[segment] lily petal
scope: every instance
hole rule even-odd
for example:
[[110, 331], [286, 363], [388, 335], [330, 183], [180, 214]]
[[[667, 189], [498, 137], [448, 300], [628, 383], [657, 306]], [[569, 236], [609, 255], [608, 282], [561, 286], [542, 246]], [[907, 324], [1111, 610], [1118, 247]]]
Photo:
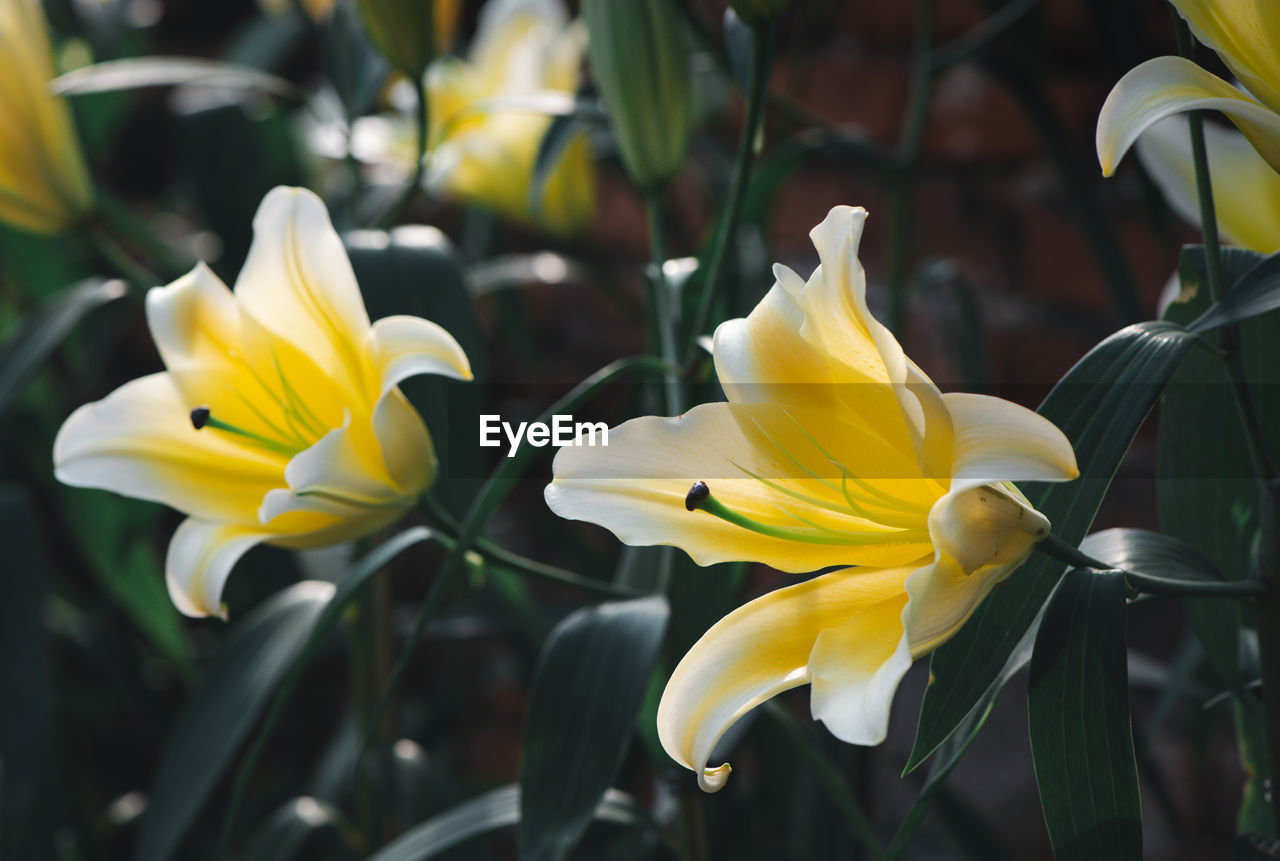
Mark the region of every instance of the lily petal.
[[159, 373], [128, 382], [102, 400], [79, 407], [63, 425], [55, 439], [53, 456], [56, 478], [67, 485], [105, 489], [129, 496], [163, 503], [201, 518], [250, 524], [256, 522], [256, 510], [267, 490], [280, 485], [284, 460], [280, 455], [240, 444], [233, 438], [207, 430], [195, 431], [189, 419], [190, 406], [184, 403], [168, 374]]
[[1275, 34], [1280, 33], [1280, 7], [1270, 0], [1170, 0], [1190, 26], [1197, 40], [1214, 50], [1249, 91], [1274, 110], [1280, 111], [1280, 91], [1275, 86], [1280, 80], [1280, 53], [1276, 49]]
[[231, 290], [201, 261], [191, 272], [168, 285], [153, 288], [147, 292], [145, 301], [148, 326], [166, 367], [225, 363], [228, 352], [238, 344], [240, 329], [240, 313]]
[[929, 530], [940, 558], [953, 560], [963, 574], [973, 576], [990, 567], [1016, 566], [1026, 559], [1036, 544], [1050, 533], [1050, 524], [1043, 514], [1031, 507], [1013, 485], [982, 485], [951, 492], [937, 502], [929, 514]]
[[383, 395], [405, 378], [419, 374], [437, 374], [461, 380], [471, 380], [472, 374], [468, 359], [459, 344], [444, 328], [433, 322], [415, 316], [402, 315], [381, 318], [372, 325], [369, 335], [369, 350], [378, 379], [378, 394]]
[[1280, 115], [1245, 93], [1186, 59], [1179, 57], [1158, 57], [1141, 64], [1130, 71], [1112, 89], [1100, 112], [1096, 135], [1096, 149], [1104, 175], [1110, 176], [1122, 157], [1146, 129], [1165, 117], [1190, 110], [1217, 110], [1226, 115], [1248, 139], [1260, 156], [1274, 168], [1280, 171]]
[[[699, 773], [699, 783], [705, 791], [718, 791], [729, 777], [729, 765], [707, 768], [707, 761], [722, 734], [750, 709], [778, 693], [810, 681], [810, 666], [814, 667], [814, 714], [839, 725], [837, 695], [843, 688], [845, 704], [857, 698], [854, 688], [868, 691], [867, 682], [882, 667], [892, 665], [884, 676], [895, 674], [901, 661], [895, 659], [902, 632], [900, 616], [906, 597], [902, 584], [914, 566], [890, 569], [842, 570], [774, 591], [747, 603], [716, 623], [680, 661], [665, 689], [657, 712], [657, 725], [662, 746], [674, 760]], [[822, 641], [833, 631], [850, 631], [859, 624], [871, 635], [838, 658]], [[862, 672], [846, 672], [845, 664], [856, 664]]]
[[403, 488], [406, 495], [416, 496], [434, 481], [438, 463], [432, 439], [420, 415], [398, 389], [392, 388], [379, 399], [372, 416], [372, 428], [378, 442], [386, 472], [399, 488]]
[[296, 346], [336, 382], [355, 393], [366, 371], [363, 349], [370, 322], [343, 243], [332, 226], [323, 202], [307, 189], [279, 187], [267, 193], [253, 221], [254, 239], [234, 290], [243, 308], [275, 336]]
[[954, 430], [955, 450], [951, 490], [997, 481], [1066, 481], [1078, 477], [1079, 473], [1072, 445], [1060, 429], [1046, 418], [1018, 404], [995, 397], [969, 393], [946, 393], [941, 396], [951, 416]]
[[[1230, 243], [1265, 254], [1280, 250], [1280, 175], [1258, 155], [1246, 138], [1238, 132], [1212, 123], [1204, 123], [1204, 137], [1212, 184], [1214, 205], [1220, 233]], [[1187, 119], [1182, 116], [1171, 116], [1149, 127], [1136, 142], [1137, 153], [1145, 169], [1160, 188], [1171, 208], [1190, 223], [1199, 225], [1200, 214]]]
[[[714, 403], [697, 406], [678, 418], [641, 417], [610, 430], [608, 447], [567, 446], [560, 449], [553, 464], [554, 479], [544, 493], [549, 507], [562, 518], [586, 520], [606, 527], [627, 545], [671, 544], [684, 550], [700, 565], [737, 560], [759, 561], [783, 571], [803, 572], [836, 565], [897, 565], [932, 553], [927, 533], [920, 531], [929, 505], [939, 494], [933, 481], [925, 479], [879, 479], [875, 485], [899, 496], [915, 498], [898, 510], [898, 528], [856, 517], [843, 501], [840, 474], [800, 427], [775, 406]], [[724, 505], [758, 522], [792, 528], [809, 526], [836, 534], [837, 541], [829, 544], [784, 540], [755, 532], [700, 511], [686, 511], [685, 499], [694, 480], [705, 480]], [[869, 474], [857, 465], [849, 468], [852, 476]], [[835, 505], [831, 508], [806, 501], [805, 497]], [[809, 469], [819, 478], [805, 477], [800, 469]], [[891, 466], [888, 475], [907, 475]]]
[[267, 533], [232, 524], [215, 522], [189, 517], [180, 524], [169, 544], [165, 566], [167, 586], [171, 599], [180, 612], [191, 617], [217, 616], [225, 619], [226, 615], [220, 599], [224, 585], [233, 566], [246, 551], [269, 538]]
[[413, 502], [419, 488], [401, 488], [392, 481], [381, 458], [380, 448], [370, 426], [362, 422], [352, 422], [349, 415], [343, 426], [330, 431], [312, 446], [292, 457], [283, 473], [293, 495], [303, 497], [311, 495], [327, 498], [365, 509], [386, 509], [400, 510]]

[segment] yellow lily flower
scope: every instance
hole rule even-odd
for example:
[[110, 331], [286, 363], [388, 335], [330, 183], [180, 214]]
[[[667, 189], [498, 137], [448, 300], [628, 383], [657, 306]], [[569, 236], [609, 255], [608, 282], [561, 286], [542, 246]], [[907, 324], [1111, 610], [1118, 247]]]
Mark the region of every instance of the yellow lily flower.
[[807, 281], [786, 266], [774, 265], [776, 284], [747, 318], [725, 322], [715, 331], [712, 355], [729, 402], [699, 405], [678, 418], [642, 417], [610, 430], [608, 447], [562, 447], [545, 499], [557, 515], [602, 524], [629, 545], [671, 544], [684, 549], [699, 564], [752, 559], [792, 574], [837, 566], [836, 570], [757, 598], [722, 619], [697, 642], [673, 672], [658, 709], [659, 738], [673, 759], [698, 773], [703, 790], [723, 787], [730, 766], [706, 767], [717, 741], [738, 718], [770, 696], [810, 683], [812, 713], [841, 740], [874, 745], [885, 737], [892, 695], [912, 661], [951, 637], [992, 589], [1016, 570], [1050, 527], [1010, 480], [1062, 481], [1078, 475], [1072, 445], [1050, 421], [1016, 404], [989, 396], [940, 392], [867, 309], [865, 279], [857, 254], [866, 211], [841, 205], [810, 233], [821, 262]]
[[1220, 111], [1237, 126], [1260, 156], [1276, 170], [1280, 170], [1280, 41], [1280, 6], [1268, 0], [1170, 0], [1200, 42], [1214, 50], [1245, 88], [1241, 90], [1182, 57], [1158, 57], [1136, 66], [1114, 86], [1100, 113], [1096, 137], [1097, 154], [1104, 174], [1110, 176], [1121, 158], [1149, 126], [1170, 115], [1196, 109]]
[[166, 578], [173, 603], [187, 616], [223, 615], [220, 596], [231, 567], [248, 548], [263, 542], [292, 549], [323, 546], [367, 534], [394, 521], [434, 481], [436, 462], [431, 439], [419, 415], [397, 388], [398, 381], [420, 372], [470, 379], [469, 361], [455, 340], [439, 325], [413, 316], [390, 316], [371, 324], [344, 248], [320, 199], [305, 189], [277, 188], [266, 195], [254, 220], [254, 241], [233, 293], [203, 264], [168, 286], [151, 289], [146, 300], [147, 322], [167, 370], [129, 382], [100, 401], [80, 407], [64, 423], [54, 443], [56, 477], [68, 485], [99, 488], [166, 504], [189, 515], [172, 538], [166, 560]]
[[[1207, 160], [1209, 165], [1215, 212], [1220, 235], [1226, 242], [1265, 254], [1280, 250], [1280, 174], [1259, 156], [1244, 136], [1236, 131], [1213, 124], [1204, 124]], [[1136, 151], [1144, 167], [1162, 191], [1170, 207], [1180, 216], [1194, 224], [1200, 224], [1200, 213], [1188, 124], [1186, 117], [1172, 116], [1151, 125], [1137, 141]]]
[[50, 43], [43, 11], [38, 0], [0, 0], [0, 220], [37, 233], [58, 233], [66, 230], [91, 210], [93, 197], [89, 176], [76, 136], [69, 109], [63, 100], [48, 93], [47, 85], [54, 76]]
[[[569, 21], [559, 0], [492, 0], [483, 8], [468, 59], [446, 58], [433, 62], [426, 74], [429, 109], [429, 145], [424, 182], [433, 193], [490, 208], [510, 218], [562, 234], [576, 231], [593, 215], [595, 204], [594, 168], [587, 136], [580, 133], [568, 144], [546, 182], [540, 207], [530, 207], [530, 190], [537, 151], [551, 120], [529, 104], [537, 99], [553, 107], [568, 107], [578, 86], [585, 41], [584, 29]], [[405, 118], [367, 117], [355, 123], [351, 146], [356, 157], [373, 164], [401, 164], [405, 175], [411, 172], [416, 149], [412, 124]]]

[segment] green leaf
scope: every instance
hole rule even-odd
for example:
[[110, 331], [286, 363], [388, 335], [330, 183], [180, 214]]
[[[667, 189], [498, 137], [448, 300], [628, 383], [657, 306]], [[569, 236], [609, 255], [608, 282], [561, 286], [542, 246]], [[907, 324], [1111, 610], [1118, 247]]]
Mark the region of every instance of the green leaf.
[[[1114, 473], [1146, 415], [1196, 336], [1179, 326], [1162, 322], [1147, 322], [1126, 327], [1094, 347], [1058, 382], [1038, 411], [1056, 424], [1072, 442], [1082, 474], [1078, 480], [1058, 485], [1029, 485], [1024, 489], [1032, 503], [1049, 518], [1055, 534], [1071, 544], [1081, 541], [1091, 524]], [[930, 682], [923, 702], [915, 742], [906, 769], [914, 769], [947, 738], [986, 695], [1002, 686], [1001, 673], [1018, 642], [1039, 612], [1063, 572], [1063, 563], [1037, 553], [979, 607], [956, 636], [933, 653]]]
[[[1280, 253], [1266, 257], [1244, 249], [1226, 248], [1220, 250], [1222, 256], [1224, 295], [1188, 326], [1193, 332], [1206, 333], [1222, 326], [1240, 322], [1280, 308]], [[1184, 259], [1180, 267], [1184, 276], [1189, 270], [1198, 274], [1204, 270], [1203, 248], [1192, 248], [1184, 251]], [[1204, 284], [1203, 279], [1191, 283]]]
[[232, 829], [240, 802], [247, 789], [253, 769], [298, 682], [317, 651], [342, 614], [355, 600], [362, 586], [393, 559], [408, 548], [431, 538], [432, 532], [424, 527], [414, 527], [399, 533], [383, 543], [356, 563], [335, 589], [331, 587], [328, 599], [313, 618], [313, 623], [299, 635], [304, 638], [276, 672], [276, 679], [287, 669], [287, 674], [280, 683], [266, 717], [259, 728], [251, 748], [243, 758], [237, 772], [223, 828], [223, 842], [227, 839]]
[[1034, 641], [1043, 617], [1043, 611], [1031, 624], [1009, 657], [1001, 672], [955, 729], [941, 744], [932, 758], [926, 779], [916, 799], [897, 831], [885, 857], [885, 861], [895, 861], [902, 856], [915, 832], [948, 776], [966, 752], [984, 725], [1003, 687], [1030, 662]]
[[66, 290], [20, 323], [17, 331], [0, 348], [0, 416], [80, 320], [95, 309], [126, 294], [128, 289], [124, 282], [117, 280], [90, 279]]
[[1213, 562], [1189, 544], [1175, 537], [1147, 530], [1127, 528], [1114, 528], [1088, 535], [1079, 546], [1081, 551], [1112, 566], [1143, 575], [1149, 579], [1180, 582], [1193, 581], [1220, 581], [1224, 578]]
[[161, 753], [159, 765], [149, 793], [150, 804], [141, 824], [137, 856], [140, 861], [158, 861], [173, 857], [189, 825], [195, 818], [222, 771], [275, 686], [302, 649], [318, 617], [335, 592], [332, 584], [305, 580], [281, 592], [235, 624], [198, 689], [182, 709]]
[[1028, 707], [1031, 747], [1046, 825], [1057, 861], [1094, 861], [1099, 858], [1140, 861], [1142, 857], [1141, 809], [1128, 696], [1125, 630], [1124, 580], [1119, 574], [1073, 569], [1065, 575], [1044, 613], [1031, 662]]
[[4, 718], [0, 723], [0, 855], [5, 858], [52, 858], [59, 803], [59, 750], [55, 732], [55, 705], [49, 636], [43, 620], [50, 579], [50, 562], [44, 531], [33, 500], [18, 485], [1, 485], [0, 490], [0, 545], [6, 553], [3, 578], [4, 600], [0, 602], [0, 688], [5, 694]]
[[366, 113], [390, 71], [390, 66], [369, 40], [354, 4], [337, 3], [320, 31], [322, 66], [329, 81], [336, 91], [350, 121]]
[[56, 95], [76, 95], [159, 86], [197, 86], [241, 90], [258, 90], [299, 102], [305, 100], [305, 94], [288, 81], [257, 69], [213, 60], [191, 57], [157, 57], [153, 56], [112, 60], [80, 67], [55, 78], [48, 87]]
[[[508, 785], [477, 796], [413, 828], [366, 861], [424, 861], [477, 836], [502, 828], [516, 825], [520, 822], [521, 794], [519, 786]], [[625, 825], [648, 824], [648, 819], [644, 812], [629, 796], [615, 789], [609, 789], [593, 812], [594, 819]]]
[[522, 803], [518, 840], [523, 861], [560, 861], [578, 841], [618, 770], [663, 640], [669, 614], [666, 598], [658, 595], [579, 609], [560, 622], [547, 638], [533, 676], [523, 739], [521, 771]]
[[[242, 861], [284, 861], [301, 857], [304, 849], [312, 848], [308, 842], [318, 833], [326, 830], [340, 828], [343, 823], [342, 812], [326, 802], [307, 796], [303, 796], [289, 801], [280, 806], [257, 831], [244, 853], [237, 857]], [[314, 851], [304, 857], [314, 857]]]

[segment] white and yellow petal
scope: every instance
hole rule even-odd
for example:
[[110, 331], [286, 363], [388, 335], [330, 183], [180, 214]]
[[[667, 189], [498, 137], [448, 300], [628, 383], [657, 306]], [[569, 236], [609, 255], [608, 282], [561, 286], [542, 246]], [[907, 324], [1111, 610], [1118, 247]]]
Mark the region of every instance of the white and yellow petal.
[[266, 194], [254, 220], [254, 240], [235, 286], [235, 294], [242, 308], [280, 340], [291, 343], [339, 385], [358, 395], [366, 372], [364, 349], [370, 322], [346, 250], [331, 223], [323, 202], [307, 189], [279, 187]]
[[[782, 691], [814, 681], [814, 713], [834, 728], [848, 729], [857, 724], [880, 728], [887, 719], [887, 701], [910, 660], [902, 661], [899, 647], [904, 635], [900, 616], [907, 597], [903, 585], [913, 566], [890, 569], [841, 570], [771, 592], [735, 610], [706, 632], [679, 663], [664, 691], [657, 714], [658, 733], [664, 748], [674, 760], [697, 772], [702, 789], [713, 792], [723, 786], [730, 772], [727, 764], [707, 768], [714, 746], [729, 727], [755, 706]], [[867, 636], [847, 642], [860, 627]], [[845, 645], [853, 649], [852, 654], [838, 654]]]
[[[1280, 174], [1259, 156], [1247, 139], [1237, 131], [1211, 123], [1204, 123], [1204, 137], [1219, 233], [1227, 242], [1264, 254], [1270, 254], [1280, 249]], [[1147, 172], [1159, 187], [1170, 207], [1181, 217], [1194, 224], [1200, 224], [1200, 210], [1187, 119], [1182, 116], [1171, 116], [1150, 126], [1136, 142], [1137, 154]]]
[[270, 533], [239, 525], [189, 517], [178, 527], [169, 544], [165, 565], [166, 582], [171, 599], [180, 612], [191, 617], [216, 616], [226, 618], [221, 597], [226, 580], [232, 568], [244, 553], [254, 546], [270, 538]]
[[[554, 479], [544, 492], [548, 505], [561, 517], [598, 523], [629, 545], [677, 545], [701, 565], [737, 560], [759, 561], [784, 571], [801, 572], [837, 565], [896, 565], [931, 553], [926, 524], [928, 506], [942, 492], [932, 480], [916, 478], [879, 478], [865, 491], [855, 471], [844, 476], [802, 426], [772, 404], [703, 404], [676, 418], [641, 417], [610, 430], [608, 447], [562, 446], [553, 464]], [[686, 511], [685, 500], [694, 481], [705, 480], [717, 498], [734, 511], [756, 522], [807, 536], [804, 540], [787, 540], [747, 529], [703, 511]], [[861, 516], [849, 507], [848, 499], [861, 500], [867, 508]]]
[[1097, 153], [1104, 175], [1111, 175], [1122, 157], [1148, 127], [1166, 117], [1191, 110], [1214, 110], [1222, 112], [1246, 137], [1261, 157], [1275, 169], [1280, 170], [1280, 114], [1247, 94], [1182, 57], [1157, 57], [1134, 68], [1117, 83], [1105, 101], [1099, 116], [1096, 137]]
[[1280, 49], [1277, 45], [1276, 34], [1280, 32], [1280, 6], [1271, 0], [1170, 0], [1190, 26], [1197, 40], [1214, 50], [1248, 90], [1274, 110], [1280, 111]]
[[1067, 481], [1078, 477], [1079, 472], [1071, 443], [1056, 425], [1036, 412], [1004, 399], [972, 393], [947, 393], [941, 397], [951, 417], [954, 436], [954, 460], [951, 475], [951, 491], [983, 483], [1002, 481]]
[[79, 407], [64, 423], [55, 439], [53, 456], [56, 478], [67, 485], [110, 490], [124, 495], [162, 503], [204, 519], [254, 524], [259, 503], [272, 487], [282, 486], [285, 458], [270, 451], [241, 444], [237, 438], [193, 428], [189, 416], [191, 408], [181, 398], [169, 375], [161, 373], [140, 378], [125, 384], [100, 401]]

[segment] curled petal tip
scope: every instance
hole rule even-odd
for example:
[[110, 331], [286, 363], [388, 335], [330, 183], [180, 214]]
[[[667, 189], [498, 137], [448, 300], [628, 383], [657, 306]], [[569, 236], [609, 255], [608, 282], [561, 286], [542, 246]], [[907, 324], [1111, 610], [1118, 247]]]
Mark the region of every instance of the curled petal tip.
[[699, 787], [706, 793], [716, 793], [725, 786], [732, 770], [730, 764], [725, 763], [715, 768], [703, 768], [700, 772], [698, 778]]

